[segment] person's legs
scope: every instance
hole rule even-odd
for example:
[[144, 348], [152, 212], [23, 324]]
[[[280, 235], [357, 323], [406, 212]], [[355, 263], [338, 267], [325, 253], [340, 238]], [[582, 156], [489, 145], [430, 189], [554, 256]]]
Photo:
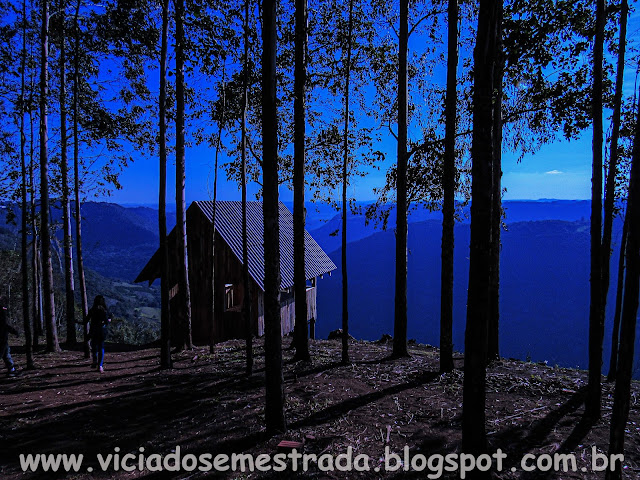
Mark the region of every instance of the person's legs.
[[102, 341], [97, 345], [98, 351], [98, 365], [101, 371], [102, 371], [103, 367], [104, 353], [104, 341]]
[[92, 361], [91, 368], [95, 368], [97, 367], [98, 357], [98, 343], [95, 338], [91, 338], [90, 343], [91, 347]]
[[14, 364], [10, 352], [10, 348], [7, 342], [4, 342], [4, 344], [0, 346], [0, 351], [2, 355], [2, 358], [9, 374], [15, 372]]

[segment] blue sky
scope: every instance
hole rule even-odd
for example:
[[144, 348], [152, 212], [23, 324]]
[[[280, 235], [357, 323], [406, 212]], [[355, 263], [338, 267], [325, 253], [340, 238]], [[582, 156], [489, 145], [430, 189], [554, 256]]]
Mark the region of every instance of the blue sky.
[[[578, 140], [569, 142], [563, 140], [544, 146], [534, 154], [528, 154], [518, 163], [516, 154], [507, 151], [503, 152], [503, 187], [507, 189], [504, 198], [509, 200], [550, 198], [563, 199], [590, 199], [591, 181], [591, 129], [586, 129]], [[158, 197], [159, 167], [157, 158], [138, 157], [121, 175], [122, 190], [114, 192], [108, 200], [119, 203], [156, 204]], [[205, 146], [196, 146], [187, 149], [187, 168], [186, 191], [187, 202], [212, 198], [211, 187], [213, 181], [212, 170], [214, 151]], [[368, 176], [356, 180], [349, 193], [359, 200], [371, 200], [375, 198], [373, 189], [383, 185], [385, 178], [385, 167], [378, 171], [372, 170]], [[240, 191], [235, 182], [227, 182], [221, 168], [218, 184], [218, 198], [233, 200], [240, 199]], [[628, 39], [632, 42], [640, 30], [640, 13], [634, 12], [629, 18]], [[387, 153], [386, 167], [395, 161], [395, 142], [391, 137], [384, 139], [380, 148]], [[628, 67], [625, 72], [625, 95], [632, 95], [635, 85], [636, 68]], [[169, 199], [175, 198], [175, 181], [173, 160], [168, 165], [167, 193]], [[280, 190], [281, 199], [285, 201], [292, 199], [292, 192], [283, 186]], [[249, 196], [257, 191], [257, 185], [249, 185]], [[221, 165], [227, 160], [222, 156], [219, 161]]]
[[[563, 141], [544, 146], [538, 153], [525, 156], [521, 162], [517, 162], [516, 155], [506, 152], [503, 161], [503, 187], [506, 188], [505, 199], [535, 199], [546, 198], [569, 199], [590, 199], [591, 177], [591, 132], [586, 130], [580, 139], [572, 142]], [[159, 166], [157, 157], [148, 158], [140, 157], [122, 173], [121, 182], [124, 189], [114, 192], [109, 200], [118, 203], [141, 203], [148, 204], [157, 203], [159, 176]], [[186, 192], [187, 202], [211, 198], [213, 153], [206, 146], [187, 149], [187, 169]], [[374, 200], [373, 188], [381, 186], [384, 181], [384, 171], [373, 171], [365, 178], [357, 179], [349, 192], [359, 200]], [[236, 183], [224, 180], [224, 173], [221, 168], [218, 189], [218, 199], [236, 200], [240, 198], [240, 192]], [[175, 198], [175, 170], [172, 162], [168, 167], [167, 195], [169, 199]], [[281, 199], [285, 201], [292, 199], [292, 194], [284, 185], [280, 190]], [[249, 195], [257, 191], [257, 185], [249, 185]], [[394, 155], [390, 152], [390, 159], [395, 159]]]

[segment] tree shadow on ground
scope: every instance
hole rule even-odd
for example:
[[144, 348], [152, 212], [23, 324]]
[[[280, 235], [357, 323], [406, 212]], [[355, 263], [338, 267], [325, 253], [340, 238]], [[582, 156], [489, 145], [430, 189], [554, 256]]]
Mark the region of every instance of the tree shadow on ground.
[[[514, 467], [520, 470], [522, 457], [533, 450], [546, 446], [550, 443], [548, 437], [561, 422], [567, 417], [575, 414], [584, 403], [586, 396], [586, 386], [577, 391], [568, 399], [557, 408], [551, 411], [546, 415], [532, 423], [504, 429], [494, 436], [491, 443], [509, 455], [505, 463], [507, 470]], [[568, 453], [578, 446], [580, 440], [584, 439], [594, 425], [584, 421], [581, 415], [580, 419], [572, 432], [562, 445], [556, 447], [557, 453]], [[549, 472], [532, 471], [534, 472], [522, 472], [520, 478], [524, 480], [530, 480], [548, 478]]]
[[[81, 379], [74, 369], [58, 375], [58, 365], [49, 366], [41, 378], [60, 377], [63, 381], [37, 385], [20, 385], [10, 391], [11, 395], [20, 395], [45, 389], [51, 396], [78, 386], [86, 387], [87, 400], [47, 405], [40, 402], [26, 403], [2, 418], [0, 426], [19, 423], [20, 427], [7, 433], [4, 447], [0, 453], [0, 464], [17, 467], [20, 453], [83, 453], [89, 466], [98, 453], [105, 455], [120, 447], [122, 452], [132, 452], [150, 443], [164, 453], [180, 443], [193, 452], [243, 452], [269, 439], [262, 428], [264, 375], [246, 376], [242, 370], [234, 367], [212, 372], [158, 375], [160, 367], [145, 362], [155, 356], [145, 356], [131, 363], [129, 374], [88, 377], [89, 371]], [[439, 376], [434, 371], [415, 376], [408, 381], [331, 405], [290, 425], [292, 429], [321, 424], [390, 395], [426, 384]], [[300, 375], [310, 375], [342, 366], [336, 362], [300, 371]], [[91, 395], [92, 388], [106, 383], [115, 383], [104, 392], [109, 395]], [[114, 360], [112, 364], [126, 364], [126, 360]], [[149, 474], [146, 478], [168, 478]], [[48, 473], [41, 478], [57, 478]], [[381, 360], [375, 360], [355, 363], [373, 363]], [[74, 367], [75, 362], [64, 361]], [[141, 377], [133, 382], [131, 377]]]
[[338, 417], [363, 406], [374, 402], [387, 396], [397, 394], [406, 390], [418, 387], [435, 380], [439, 375], [434, 372], [428, 372], [418, 375], [413, 379], [404, 383], [393, 385], [381, 390], [372, 392], [337, 403], [312, 414], [305, 418], [290, 424], [291, 428], [296, 429], [317, 425]]

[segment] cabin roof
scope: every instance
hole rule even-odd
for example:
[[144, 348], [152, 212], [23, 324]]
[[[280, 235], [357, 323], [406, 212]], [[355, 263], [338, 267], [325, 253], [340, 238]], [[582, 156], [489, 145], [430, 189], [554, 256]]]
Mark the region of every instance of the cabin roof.
[[[263, 238], [264, 228], [262, 202], [247, 202], [248, 271], [250, 276], [260, 289], [264, 291], [264, 255]], [[215, 222], [215, 229], [229, 247], [238, 260], [242, 263], [242, 201], [216, 201]], [[293, 239], [293, 215], [281, 201], [279, 207], [281, 289], [288, 288], [294, 286]], [[305, 272], [307, 280], [335, 270], [336, 266], [309, 233], [305, 229]], [[157, 251], [153, 256], [135, 281], [139, 282], [147, 280], [151, 282], [159, 277], [159, 252]], [[211, 223], [213, 220], [213, 201], [194, 201], [188, 209], [197, 208]], [[176, 235], [172, 230], [171, 234]]]

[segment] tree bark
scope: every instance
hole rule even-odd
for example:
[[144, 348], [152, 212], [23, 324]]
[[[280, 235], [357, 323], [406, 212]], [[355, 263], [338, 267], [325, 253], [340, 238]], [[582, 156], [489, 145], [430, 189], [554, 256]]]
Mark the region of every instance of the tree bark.
[[43, 0], [42, 5], [41, 44], [40, 107], [40, 156], [41, 194], [41, 242], [43, 273], [43, 306], [46, 335], [46, 352], [59, 352], [60, 348], [58, 338], [55, 311], [53, 276], [51, 256], [51, 244], [49, 228], [49, 196], [48, 173], [48, 119], [47, 112], [48, 90], [48, 37], [49, 19], [48, 0]]
[[79, 110], [79, 50], [80, 38], [79, 12], [81, 0], [77, 0], [75, 12], [75, 19], [74, 64], [73, 114], [74, 148], [74, 184], [75, 206], [76, 242], [76, 250], [78, 275], [81, 303], [83, 323], [84, 358], [90, 358], [89, 333], [89, 325], [84, 323], [88, 312], [88, 307], [85, 274], [84, 269], [82, 243], [80, 187], [79, 146], [79, 128], [78, 124]]
[[611, 344], [611, 350], [609, 370], [607, 377], [607, 381], [612, 382], [616, 379], [616, 375], [618, 359], [618, 355], [620, 336], [620, 326], [622, 310], [622, 303], [624, 287], [625, 255], [628, 232], [628, 217], [625, 213], [620, 249], [618, 268], [618, 273], [615, 310], [613, 321], [613, 328]]
[[589, 372], [588, 391], [585, 404], [585, 416], [593, 421], [601, 417], [601, 395], [602, 351], [604, 328], [604, 312], [602, 298], [602, 246], [601, 242], [602, 218], [602, 186], [603, 152], [602, 98], [603, 54], [605, 14], [605, 0], [596, 0], [596, 29], [594, 46], [593, 87], [592, 101], [593, 131], [592, 151], [593, 155], [592, 172], [591, 223], [591, 262], [590, 285], [589, 338]]
[[282, 363], [282, 348], [279, 291], [281, 282], [280, 269], [278, 184], [278, 158], [276, 90], [276, 62], [277, 42], [276, 19], [276, 0], [263, 0], [263, 15], [262, 38], [263, 42], [262, 61], [262, 83], [263, 189], [265, 288], [264, 296], [265, 318], [265, 366], [266, 388], [266, 429], [269, 434], [286, 431], [286, 422], [284, 410], [284, 397]]
[[494, 87], [495, 97], [493, 105], [493, 147], [491, 225], [491, 259], [489, 287], [489, 317], [487, 361], [498, 360], [500, 356], [499, 340], [500, 301], [499, 297], [500, 275], [501, 231], [502, 209], [502, 190], [501, 183], [502, 171], [501, 167], [502, 147], [502, 132], [503, 128], [502, 117], [503, 75], [504, 71], [504, 55], [502, 49], [502, 32], [503, 6], [498, 5], [498, 42], [496, 62], [494, 68]]
[[307, 39], [307, 0], [295, 0], [295, 60], [294, 83], [294, 166], [293, 179], [294, 197], [293, 214], [294, 258], [295, 340], [295, 360], [310, 361], [307, 320], [305, 253], [305, 130], [306, 61]]
[[408, 160], [407, 149], [407, 62], [408, 40], [408, 0], [400, 0], [399, 66], [398, 79], [398, 122], [397, 171], [396, 188], [397, 192], [396, 239], [395, 298], [393, 350], [392, 354], [395, 358], [408, 356], [407, 343], [407, 236], [408, 232], [407, 221], [407, 164]]
[[75, 302], [71, 224], [70, 201], [68, 171], [68, 160], [67, 153], [68, 141], [67, 137], [66, 82], [65, 22], [66, 18], [65, 12], [66, 4], [65, 0], [60, 0], [59, 13], [62, 17], [60, 21], [60, 44], [59, 48], [60, 78], [59, 93], [60, 115], [61, 162], [62, 199], [63, 217], [63, 235], [65, 282], [65, 291], [66, 343], [71, 346], [75, 346], [77, 342], [76, 337]]
[[41, 280], [40, 270], [41, 271], [39, 244], [39, 239], [36, 208], [35, 163], [35, 137], [33, 115], [34, 107], [33, 96], [35, 93], [35, 75], [32, 69], [30, 81], [29, 115], [30, 131], [30, 142], [29, 149], [30, 161], [29, 166], [30, 188], [30, 215], [32, 235], [31, 259], [32, 267], [32, 280], [33, 310], [34, 314], [33, 319], [33, 347], [35, 351], [39, 344], [39, 337], [44, 335], [44, 331], [42, 307]]
[[[487, 341], [489, 296], [488, 288], [491, 260], [491, 216], [493, 143], [493, 107], [495, 62], [497, 58], [500, 0], [480, 0], [477, 40], [474, 55], [473, 124], [472, 149], [472, 185], [470, 263], [465, 340], [464, 380], [463, 385], [462, 452], [477, 455], [487, 452], [485, 418]], [[490, 473], [475, 470], [473, 478], [490, 478]]]
[[[627, 264], [625, 282], [618, 365], [611, 421], [609, 455], [624, 453], [625, 430], [627, 425], [630, 405], [631, 390], [631, 381], [633, 369], [634, 351], [640, 284], [640, 206], [638, 202], [640, 198], [640, 99], [636, 120], [635, 135], [626, 214], [629, 226], [626, 251], [626, 260]], [[616, 462], [614, 471], [607, 470], [607, 480], [620, 480], [622, 476], [622, 467], [621, 462]]]
[[[33, 347], [35, 351], [39, 344], [39, 337], [43, 335], [44, 331], [43, 325], [40, 271], [40, 255], [38, 247], [39, 239], [37, 225], [37, 219], [36, 210], [34, 165], [35, 161], [34, 150], [34, 138], [33, 115], [31, 109], [29, 113], [30, 129], [30, 163], [29, 167], [30, 185], [30, 208], [32, 239], [31, 253], [32, 273], [32, 277], [33, 313]], [[31, 100], [30, 105], [32, 109]]]
[[[609, 166], [606, 181], [604, 205], [604, 219], [602, 239], [602, 306], [603, 316], [606, 315], [607, 298], [610, 284], [611, 245], [615, 203], [615, 190], [619, 156], [618, 147], [621, 120], [622, 94], [625, 64], [626, 38], [628, 11], [628, 0], [622, 0], [621, 7], [619, 41], [613, 115]], [[614, 349], [617, 357], [618, 336], [615, 336], [615, 348], [613, 339], [611, 357], [613, 361], [610, 365], [608, 380], [611, 381], [615, 375]], [[619, 329], [619, 318], [614, 317], [614, 334]], [[618, 311], [618, 304], [616, 300], [616, 311]], [[624, 252], [623, 245], [620, 252]], [[625, 236], [623, 232], [623, 241]]]
[[247, 328], [246, 345], [246, 373], [249, 377], [253, 372], [253, 342], [252, 319], [252, 294], [248, 266], [248, 244], [247, 221], [247, 165], [246, 161], [247, 147], [247, 133], [246, 122], [248, 98], [247, 96], [248, 88], [248, 72], [249, 66], [248, 62], [249, 44], [249, 0], [245, 0], [244, 8], [245, 8], [243, 39], [244, 43], [243, 66], [243, 89], [242, 110], [241, 127], [242, 131], [241, 148], [242, 163], [241, 167], [242, 183], [242, 218], [243, 268], [242, 272], [244, 289], [244, 303], [243, 307], [244, 321]]
[[184, 46], [185, 42], [184, 29], [184, 0], [175, 0], [176, 48], [176, 163], [176, 223], [178, 260], [179, 294], [180, 307], [178, 312], [183, 324], [182, 331], [183, 339], [181, 343], [188, 349], [192, 349], [191, 309], [187, 241], [185, 189], [185, 107], [184, 74]]
[[215, 252], [216, 248], [216, 232], [215, 228], [216, 220], [217, 192], [218, 168], [218, 160], [221, 147], [221, 139], [225, 115], [226, 100], [225, 95], [226, 88], [225, 79], [226, 73], [224, 65], [223, 67], [223, 79], [222, 102], [222, 109], [221, 116], [219, 120], [219, 125], [216, 143], [214, 169], [213, 199], [212, 212], [212, 271], [212, 291], [211, 289], [212, 299], [211, 307], [212, 315], [212, 321], [210, 335], [210, 342], [209, 349], [212, 355], [215, 351], [215, 300], [216, 270], [215, 266], [216, 258]]
[[27, 369], [34, 369], [33, 356], [33, 350], [31, 330], [31, 322], [29, 304], [30, 299], [29, 290], [28, 249], [28, 229], [27, 190], [27, 179], [26, 156], [25, 149], [26, 145], [25, 122], [26, 107], [25, 92], [25, 77], [27, 50], [26, 45], [27, 26], [26, 7], [26, 0], [23, 0], [22, 9], [22, 38], [21, 71], [20, 114], [20, 150], [21, 172], [21, 259], [22, 295], [23, 322], [25, 338], [25, 345]]
[[454, 369], [453, 354], [453, 339], [452, 335], [453, 317], [454, 259], [455, 191], [456, 161], [455, 143], [457, 99], [458, 30], [458, 0], [448, 0], [448, 48], [447, 71], [447, 86], [445, 104], [445, 151], [442, 182], [443, 188], [443, 213], [441, 253], [441, 309], [440, 332], [440, 372], [449, 372]]
[[353, 0], [349, 0], [349, 11], [347, 44], [347, 54], [345, 88], [344, 139], [344, 155], [342, 169], [342, 221], [341, 254], [342, 284], [342, 363], [346, 364], [350, 362], [348, 349], [349, 341], [348, 302], [348, 282], [347, 259], [347, 226], [348, 204], [347, 198], [349, 149], [348, 144], [349, 130], [350, 102], [350, 80], [352, 48], [353, 10]]
[[160, 350], [161, 368], [166, 369], [172, 368], [171, 349], [171, 320], [170, 313], [168, 267], [169, 262], [166, 220], [166, 168], [167, 162], [166, 139], [166, 91], [167, 57], [169, 0], [162, 0], [162, 21], [159, 100], [159, 166], [160, 174], [159, 197], [159, 229], [161, 265], [161, 345]]

